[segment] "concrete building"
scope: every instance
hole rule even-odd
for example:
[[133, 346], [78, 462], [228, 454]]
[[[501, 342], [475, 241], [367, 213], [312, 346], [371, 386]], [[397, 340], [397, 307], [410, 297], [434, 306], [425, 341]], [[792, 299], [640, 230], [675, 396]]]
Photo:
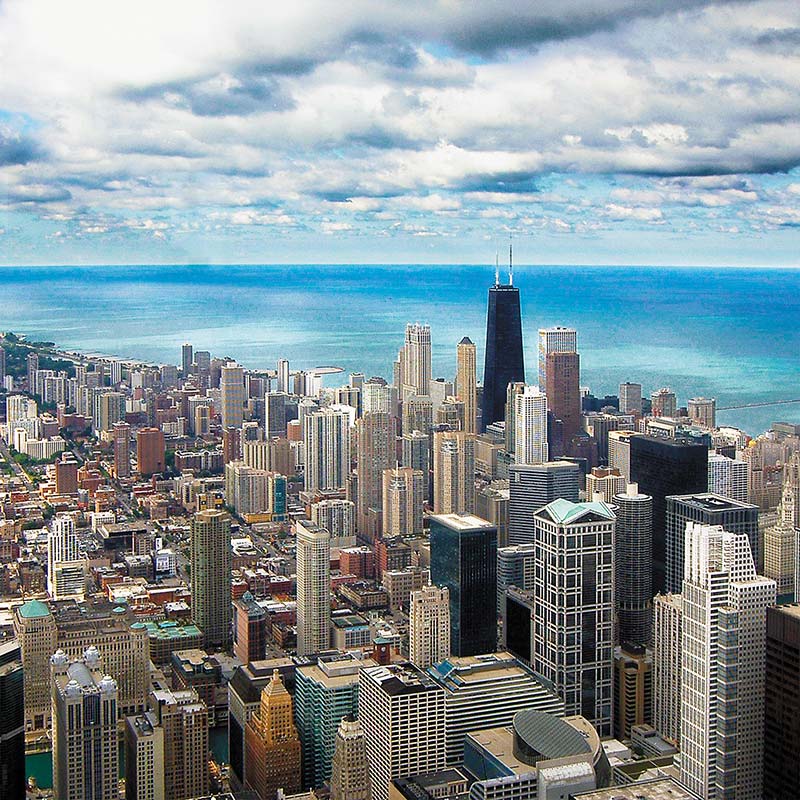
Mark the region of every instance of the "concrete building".
[[251, 592], [245, 592], [243, 596], [233, 601], [233, 653], [244, 664], [264, 659], [267, 639], [267, 613], [255, 600]]
[[642, 385], [638, 383], [625, 382], [619, 385], [619, 409], [621, 413], [628, 414], [634, 414], [640, 416], [642, 412]]
[[736, 501], [746, 503], [748, 499], [748, 488], [749, 466], [747, 462], [737, 459], [733, 459], [721, 454], [713, 453], [708, 456], [708, 491]]
[[215, 510], [205, 510], [195, 513], [191, 523], [191, 573], [192, 617], [205, 636], [205, 649], [227, 648], [231, 640], [231, 520], [226, 512]]
[[523, 392], [515, 396], [515, 404], [513, 424], [515, 425], [515, 464], [541, 464], [548, 461], [548, 439], [547, 434], [548, 400], [544, 392], [533, 386], [526, 386]]
[[541, 392], [546, 392], [547, 380], [547, 356], [551, 353], [577, 353], [577, 330], [567, 327], [558, 326], [549, 328], [543, 328], [538, 330], [538, 385]]
[[81, 660], [72, 661], [63, 650], [57, 650], [51, 659], [51, 675], [53, 727], [53, 781], [54, 795], [61, 800], [83, 800], [88, 797], [98, 800], [118, 800], [118, 689], [116, 681], [104, 673], [99, 652], [96, 648], [89, 647]]
[[631, 438], [640, 435], [633, 431], [625, 430], [613, 430], [608, 432], [608, 466], [613, 469], [617, 469], [620, 473], [627, 481], [631, 481], [630, 450], [630, 442]]
[[477, 399], [476, 346], [468, 337], [464, 337], [457, 346], [457, 366], [455, 391], [457, 396], [464, 404], [464, 431], [473, 434], [478, 434], [477, 419]]
[[571, 452], [571, 442], [581, 429], [580, 359], [577, 352], [549, 352], [546, 358], [546, 381], [545, 392], [551, 419], [560, 426], [561, 439], [559, 452], [550, 454], [551, 457]]
[[625, 493], [627, 481], [617, 468], [610, 468], [594, 467], [586, 477], [586, 500], [598, 499], [608, 504], [612, 504], [614, 495]]
[[428, 396], [432, 374], [431, 369], [431, 330], [429, 325], [416, 324], [408, 323], [405, 330], [405, 342], [401, 352], [400, 362], [401, 366], [402, 398], [416, 395]]
[[747, 535], [725, 531], [722, 527], [689, 522], [686, 527], [684, 580], [683, 584], [681, 710], [680, 744], [681, 748], [680, 781], [706, 800], [725, 797], [753, 800], [761, 798], [763, 770], [765, 637], [767, 607], [775, 603], [776, 589], [774, 581], [756, 575], [755, 565]]
[[299, 655], [318, 653], [328, 649], [330, 645], [330, 537], [328, 531], [306, 520], [300, 520], [295, 523], [296, 535], [297, 607], [297, 651]]
[[714, 429], [716, 426], [716, 399], [712, 398], [701, 398], [690, 398], [687, 403], [688, 415], [693, 422], [705, 428]]
[[114, 474], [117, 479], [125, 479], [131, 477], [130, 450], [131, 426], [125, 422], [119, 422], [114, 424], [112, 428], [113, 442], [113, 450]]
[[475, 436], [463, 432], [438, 432], [434, 434], [433, 455], [433, 502], [435, 514], [448, 514], [471, 513], [474, 508], [474, 478], [475, 474], [474, 457]]
[[125, 760], [126, 800], [166, 800], [164, 776], [165, 771], [164, 730], [158, 723], [156, 716], [151, 711], [141, 715], [126, 717], [125, 736]]
[[350, 413], [343, 409], [327, 408], [311, 414], [306, 418], [304, 426], [305, 462], [304, 481], [304, 488], [309, 491], [315, 490], [340, 489], [345, 488], [350, 470]]
[[[564, 703], [567, 715], [580, 714], [590, 720], [602, 737], [611, 735], [613, 719], [612, 698], [613, 694], [614, 538], [616, 518], [610, 508], [603, 502], [573, 503], [559, 498], [535, 513], [536, 539], [537, 544], [534, 587], [536, 603], [533, 668], [551, 682]], [[592, 681], [585, 680], [585, 675], [592, 675]]]
[[320, 527], [328, 530], [331, 538], [331, 550], [352, 547], [357, 544], [357, 536], [355, 503], [349, 500], [341, 499], [326, 499], [311, 504], [311, 521]]
[[425, 669], [450, 657], [451, 649], [449, 592], [446, 587], [428, 586], [411, 593], [409, 617], [409, 656], [412, 663], [421, 669]]
[[136, 433], [137, 461], [137, 470], [143, 477], [164, 472], [165, 466], [165, 441], [163, 432], [157, 428], [142, 428]]
[[525, 590], [533, 590], [534, 569], [536, 549], [534, 543], [528, 544], [499, 547], [497, 553], [497, 584], [498, 614], [502, 614], [505, 600], [505, 594], [507, 589], [512, 586]]
[[651, 394], [651, 412], [653, 416], [675, 418], [677, 411], [677, 402], [675, 393], [669, 388], [662, 388]]
[[84, 598], [86, 589], [85, 561], [81, 556], [73, 517], [65, 515], [54, 517], [48, 536], [48, 592], [53, 600], [75, 599], [80, 600]]
[[396, 438], [394, 418], [384, 412], [368, 412], [356, 422], [357, 450], [357, 508], [358, 530], [362, 538], [373, 541], [382, 535], [383, 493], [384, 484], [383, 473], [396, 463], [396, 453], [395, 444]]
[[508, 481], [495, 481], [484, 487], [475, 491], [475, 515], [486, 520], [498, 528], [498, 547], [506, 547], [508, 543], [508, 511], [510, 492]]
[[630, 740], [634, 726], [652, 723], [652, 654], [641, 644], [624, 643], [615, 649], [614, 662], [614, 676], [615, 684], [614, 737], [620, 740]]
[[220, 399], [221, 405], [220, 412], [222, 428], [241, 428], [243, 420], [245, 396], [244, 371], [242, 367], [233, 362], [228, 362], [221, 368], [220, 377]]
[[421, 536], [423, 531], [423, 506], [426, 480], [422, 472], [408, 467], [385, 469], [382, 474], [383, 484], [383, 533], [384, 537], [403, 536]]
[[360, 723], [355, 718], [343, 718], [336, 733], [335, 753], [333, 759], [331, 785], [331, 800], [372, 800], [372, 790], [366, 746], [366, 738]]
[[359, 693], [359, 719], [364, 731], [374, 800], [388, 800], [389, 783], [394, 778], [444, 769], [446, 758], [446, 724], [445, 691], [424, 672], [410, 664], [391, 664], [363, 669], [360, 674]]

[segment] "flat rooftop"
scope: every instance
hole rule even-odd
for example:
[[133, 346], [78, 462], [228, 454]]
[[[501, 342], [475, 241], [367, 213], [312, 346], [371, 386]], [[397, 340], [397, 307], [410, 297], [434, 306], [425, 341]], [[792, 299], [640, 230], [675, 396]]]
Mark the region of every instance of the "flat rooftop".
[[699, 800], [699, 796], [686, 788], [671, 777], [653, 779], [626, 785], [616, 786], [580, 793], [573, 795], [574, 800]]
[[444, 514], [434, 515], [429, 519], [436, 520], [449, 527], [459, 529], [494, 528], [493, 524], [473, 514], [452, 514]]

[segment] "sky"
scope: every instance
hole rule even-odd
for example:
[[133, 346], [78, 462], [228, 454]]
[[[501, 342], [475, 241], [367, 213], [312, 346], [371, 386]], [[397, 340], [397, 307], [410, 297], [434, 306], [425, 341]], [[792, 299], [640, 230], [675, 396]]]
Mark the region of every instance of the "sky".
[[491, 263], [512, 235], [519, 263], [796, 266], [800, 261], [800, 4], [795, 0], [705, 2], [701, 0], [438, 0], [363, 0], [272, 2], [0, 0], [0, 264], [287, 263]]

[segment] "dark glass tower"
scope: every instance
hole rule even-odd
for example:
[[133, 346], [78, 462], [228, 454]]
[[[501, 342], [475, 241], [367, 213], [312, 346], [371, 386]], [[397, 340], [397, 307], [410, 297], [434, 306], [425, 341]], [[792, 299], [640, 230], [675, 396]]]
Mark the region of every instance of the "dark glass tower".
[[432, 516], [430, 520], [431, 583], [448, 588], [450, 601], [451, 651], [455, 656], [468, 656], [495, 652], [497, 645], [497, 528], [484, 520], [471, 515], [444, 514]]
[[25, 763], [23, 673], [19, 644], [15, 639], [0, 643], [0, 708], [2, 712], [0, 719], [0, 798], [25, 798]]
[[496, 273], [495, 284], [489, 290], [482, 404], [482, 418], [481, 429], [485, 431], [486, 425], [505, 418], [506, 391], [508, 384], [515, 381], [524, 382], [525, 378], [519, 289], [513, 286], [513, 272], [509, 271], [509, 285], [499, 285], [499, 273]]

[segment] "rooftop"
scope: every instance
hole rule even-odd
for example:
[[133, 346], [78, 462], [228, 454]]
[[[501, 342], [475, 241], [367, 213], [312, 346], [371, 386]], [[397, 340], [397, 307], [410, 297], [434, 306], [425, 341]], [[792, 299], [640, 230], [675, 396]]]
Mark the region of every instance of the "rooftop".
[[17, 608], [20, 616], [25, 619], [31, 619], [47, 617], [51, 614], [49, 607], [41, 601], [37, 600], [29, 600]]
[[672, 778], [666, 777], [594, 790], [574, 795], [575, 800], [698, 800], [699, 796], [689, 790]]
[[452, 513], [448, 514], [440, 514], [431, 516], [430, 520], [434, 520], [450, 528], [465, 530], [470, 529], [479, 529], [492, 528], [496, 527], [486, 520], [469, 513], [459, 514]]
[[547, 513], [556, 523], [565, 524], [578, 522], [583, 516], [596, 515], [608, 520], [612, 520], [616, 517], [607, 504], [600, 501], [574, 503], [559, 497], [539, 511], [537, 515]]

